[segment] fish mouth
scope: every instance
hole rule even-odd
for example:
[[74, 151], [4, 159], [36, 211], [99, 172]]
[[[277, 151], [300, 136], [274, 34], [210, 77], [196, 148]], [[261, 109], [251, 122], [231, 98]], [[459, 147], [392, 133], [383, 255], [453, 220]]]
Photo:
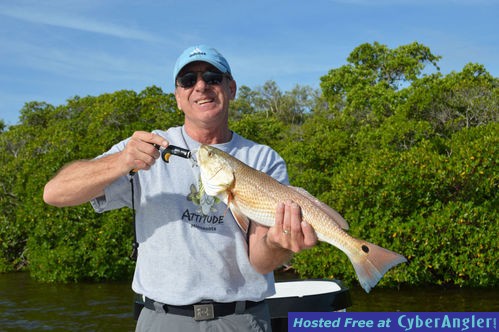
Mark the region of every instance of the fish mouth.
[[221, 167], [217, 169], [209, 179], [210, 180], [211, 180], [217, 176], [218, 174], [222, 169]]

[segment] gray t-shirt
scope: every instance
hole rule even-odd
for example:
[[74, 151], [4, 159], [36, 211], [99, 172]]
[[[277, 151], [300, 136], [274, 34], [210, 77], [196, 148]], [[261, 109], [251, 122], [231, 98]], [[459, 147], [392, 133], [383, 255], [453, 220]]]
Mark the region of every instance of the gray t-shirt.
[[[190, 160], [175, 156], [171, 156], [169, 164], [159, 160], [148, 170], [139, 171], [134, 177], [137, 240], [139, 244], [138, 259], [136, 265], [132, 287], [134, 291], [157, 301], [174, 305], [184, 305], [206, 300], [225, 302], [244, 300], [259, 301], [275, 293], [273, 273], [263, 275], [255, 271], [249, 262], [246, 236], [240, 229], [226, 205], [215, 198], [199, 194], [199, 168]], [[251, 166], [268, 174], [282, 183], [288, 184], [287, 172], [284, 160], [270, 147], [252, 142], [234, 133], [231, 142], [214, 145]], [[122, 176], [105, 189], [105, 195], [90, 201], [97, 212], [102, 212], [127, 206], [131, 208], [131, 190], [128, 176]], [[191, 150], [194, 156], [200, 144], [189, 137], [181, 127], [175, 127], [165, 131], [153, 131], [173, 144]], [[124, 140], [111, 148], [103, 156], [123, 150], [128, 140]]]

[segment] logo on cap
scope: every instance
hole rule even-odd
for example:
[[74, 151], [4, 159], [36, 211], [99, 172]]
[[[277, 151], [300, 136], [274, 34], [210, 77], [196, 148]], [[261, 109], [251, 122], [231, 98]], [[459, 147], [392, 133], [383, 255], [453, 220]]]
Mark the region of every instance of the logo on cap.
[[201, 50], [202, 49], [196, 48], [189, 54], [189, 57], [192, 57], [198, 55], [206, 55], [206, 53]]

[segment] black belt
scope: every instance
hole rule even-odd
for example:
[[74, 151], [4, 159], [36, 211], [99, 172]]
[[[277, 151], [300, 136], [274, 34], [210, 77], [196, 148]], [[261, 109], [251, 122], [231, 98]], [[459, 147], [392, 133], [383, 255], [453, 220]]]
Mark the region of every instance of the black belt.
[[[146, 297], [143, 305], [148, 309], [156, 311], [160, 308], [166, 313], [185, 316], [192, 317], [196, 320], [207, 320], [236, 313], [236, 309], [238, 302], [223, 303], [217, 302], [205, 301], [191, 305], [178, 306], [165, 304], [158, 302]], [[244, 306], [243, 310], [262, 304], [264, 301], [257, 302], [249, 301], [241, 301], [240, 303]]]

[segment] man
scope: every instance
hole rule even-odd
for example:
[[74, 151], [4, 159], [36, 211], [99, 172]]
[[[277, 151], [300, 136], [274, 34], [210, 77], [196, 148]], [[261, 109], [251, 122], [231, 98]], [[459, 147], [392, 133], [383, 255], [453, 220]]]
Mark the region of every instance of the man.
[[[277, 208], [275, 226], [268, 228], [252, 222], [246, 234], [240, 229], [225, 205], [212, 197], [208, 197], [200, 190], [199, 169], [192, 160], [173, 157], [168, 164], [154, 161], [161, 155], [155, 145], [165, 148], [170, 144], [194, 151], [202, 144], [214, 145], [255, 168], [267, 173], [283, 183], [288, 182], [285, 164], [281, 157], [269, 147], [252, 142], [231, 131], [228, 125], [229, 102], [235, 98], [237, 86], [226, 59], [212, 47], [201, 45], [185, 49], [178, 59], [174, 69], [175, 95], [178, 106], [185, 115], [184, 125], [163, 131], [136, 132], [129, 138], [117, 144], [101, 156], [91, 161], [81, 160], [64, 167], [45, 187], [44, 200], [49, 204], [62, 207], [81, 204], [90, 201], [97, 213], [132, 205], [129, 177], [133, 176], [138, 248], [138, 255], [132, 289], [146, 298], [146, 308], [142, 310], [137, 325], [137, 331], [191, 331], [195, 330], [244, 331], [270, 331], [270, 319], [264, 299], [275, 292], [273, 270], [289, 260], [292, 254], [315, 245], [317, 238], [311, 226], [301, 220], [301, 210], [294, 202], [284, 202]], [[133, 168], [134, 175], [128, 175]]]

